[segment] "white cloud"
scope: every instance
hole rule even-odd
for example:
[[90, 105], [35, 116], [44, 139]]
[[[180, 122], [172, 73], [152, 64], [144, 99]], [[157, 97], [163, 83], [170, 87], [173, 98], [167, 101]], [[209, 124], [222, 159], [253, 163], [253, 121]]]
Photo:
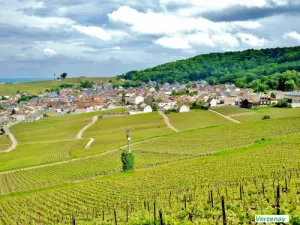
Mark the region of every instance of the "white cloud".
[[173, 15], [165, 13], [157, 13], [149, 11], [146, 13], [141, 13], [136, 10], [126, 6], [122, 6], [117, 10], [107, 15], [112, 22], [118, 23], [118, 22], [130, 25], [132, 31], [141, 34], [154, 34], [152, 35], [167, 34], [167, 35], [174, 34], [180, 32], [200, 31], [204, 31], [215, 30], [216, 31], [220, 29], [219, 25], [208, 20], [203, 18], [179, 18]]
[[198, 32], [198, 33], [182, 35], [178, 35], [169, 37], [164, 37], [160, 38], [153, 43], [155, 43], [162, 46], [166, 48], [179, 49], [190, 49], [197, 46], [201, 46], [216, 47], [220, 46], [237, 47], [239, 46], [239, 43], [237, 39], [232, 35], [228, 33], [220, 33], [213, 35], [210, 36], [209, 34], [201, 32]]
[[256, 21], [238, 21], [236, 22], [223, 22], [219, 23], [224, 27], [224, 29], [229, 31], [232, 30], [241, 29], [254, 30], [262, 27], [262, 24], [260, 22]]
[[76, 25], [72, 27], [77, 31], [83, 34], [93, 37], [103, 40], [107, 41], [112, 39], [111, 35], [104, 30], [103, 28], [94, 26], [88, 26]]
[[212, 37], [212, 41], [216, 44], [214, 45], [218, 44], [220, 46], [228, 46], [232, 48], [237, 47], [239, 46], [239, 42], [232, 34], [228, 33], [220, 33], [222, 34], [213, 35]]
[[267, 40], [263, 38], [259, 38], [251, 34], [245, 33], [238, 33], [237, 36], [238, 37], [241, 39], [242, 43], [243, 43], [252, 47], [258, 47], [263, 46], [269, 42]]
[[1, 23], [3, 24], [20, 27], [38, 28], [42, 29], [59, 28], [57, 27], [69, 26], [75, 23], [74, 21], [67, 18], [57, 17], [40, 17], [31, 15], [27, 15], [22, 12], [22, 11], [3, 8], [2, 10], [1, 8], [0, 19]]
[[187, 7], [180, 7], [176, 10], [176, 14], [185, 17], [186, 15], [193, 16], [198, 14], [201, 13], [209, 11], [225, 9], [226, 8], [233, 5], [240, 5], [250, 7], [262, 7], [266, 5], [268, 1], [264, 0], [251, 0], [247, 1], [235, 0], [208, 0], [210, 1], [204, 0], [160, 0], [160, 4], [162, 8], [166, 8], [170, 5], [184, 5]]
[[174, 4], [179, 5], [185, 5], [183, 4], [189, 5], [198, 6], [206, 10], [211, 10], [216, 9], [225, 8], [231, 5], [241, 5], [250, 7], [253, 6], [262, 7], [267, 4], [266, 0], [253, 0], [249, 1], [233, 0], [209, 0], [211, 1], [203, 0], [160, 0], [160, 4], [163, 5], [170, 5]]
[[115, 23], [121, 23], [126, 24], [130, 26], [131, 31], [140, 34], [149, 35], [167, 35], [167, 36], [184, 33], [204, 32], [209, 34], [214, 33], [233, 32], [241, 29], [245, 30], [251, 30], [260, 28], [262, 25], [257, 21], [229, 22], [213, 22], [207, 19], [200, 17], [195, 18], [191, 17], [180, 17], [180, 16], [165, 12], [156, 13], [149, 10], [145, 13], [140, 12], [134, 9], [127, 6], [123, 6], [111, 13], [107, 15], [111, 21]]
[[300, 34], [298, 32], [294, 31], [286, 33], [282, 36], [286, 39], [292, 39], [298, 41], [300, 44]]
[[187, 35], [185, 38], [184, 36], [181, 38], [188, 40], [189, 43], [193, 45], [202, 45], [206, 46], [215, 47], [215, 44], [209, 35], [209, 34], [201, 32], [190, 35]]
[[177, 49], [191, 49], [192, 47], [189, 43], [188, 41], [181, 37], [163, 37], [155, 41], [155, 43], [162, 46], [166, 48]]
[[50, 56], [51, 57], [57, 55], [57, 52], [54, 50], [49, 48], [45, 48], [44, 50], [43, 48], [43, 51], [46, 56]]

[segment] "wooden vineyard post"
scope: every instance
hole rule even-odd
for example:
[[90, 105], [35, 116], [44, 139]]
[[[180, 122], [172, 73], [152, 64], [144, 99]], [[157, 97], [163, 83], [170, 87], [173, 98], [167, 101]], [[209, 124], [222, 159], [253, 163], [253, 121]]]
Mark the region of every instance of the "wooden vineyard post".
[[222, 207], [222, 211], [223, 225], [227, 225], [226, 218], [225, 204], [225, 200], [224, 196], [222, 196], [221, 201]]
[[126, 210], [126, 224], [128, 222], [129, 218], [129, 208], [127, 203]]
[[213, 191], [211, 189], [210, 194], [210, 199], [212, 208], [214, 208], [213, 194]]
[[114, 208], [114, 215], [115, 225], [119, 224], [117, 222], [117, 215], [116, 208]]
[[74, 215], [72, 215], [72, 225], [76, 225], [76, 223]]
[[240, 200], [243, 200], [243, 194], [242, 185], [240, 185]]
[[286, 176], [285, 178], [285, 188], [286, 194], [288, 191], [288, 182]]
[[156, 224], [156, 202], [155, 200], [153, 204], [154, 210], [153, 214], [154, 218], [154, 224]]
[[105, 212], [106, 211], [102, 210], [102, 219], [103, 223], [105, 219]]
[[160, 225], [164, 225], [163, 218], [162, 208], [161, 210], [160, 208], [159, 213]]
[[188, 208], [187, 207], [187, 202], [186, 195], [184, 195], [184, 209]]
[[[276, 201], [277, 215], [280, 215], [280, 187], [278, 184], [277, 188]], [[279, 225], [281, 223], [275, 223]]]

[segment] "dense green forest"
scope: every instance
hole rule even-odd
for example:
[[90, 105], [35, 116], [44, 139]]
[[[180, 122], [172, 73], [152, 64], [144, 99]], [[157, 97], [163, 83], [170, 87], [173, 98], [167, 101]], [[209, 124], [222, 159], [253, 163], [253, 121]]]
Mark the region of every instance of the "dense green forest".
[[160, 83], [169, 83], [180, 82], [182, 83], [190, 81], [205, 80], [212, 84], [234, 83], [239, 87], [251, 87], [258, 91], [264, 91], [270, 89], [274, 89], [288, 91], [292, 91], [300, 87], [300, 45], [299, 47], [281, 48], [254, 50], [253, 49], [237, 52], [215, 53], [200, 55], [187, 59], [168, 63], [140, 71], [133, 71], [117, 76], [118, 79], [125, 79], [131, 84], [143, 82], [156, 81]]

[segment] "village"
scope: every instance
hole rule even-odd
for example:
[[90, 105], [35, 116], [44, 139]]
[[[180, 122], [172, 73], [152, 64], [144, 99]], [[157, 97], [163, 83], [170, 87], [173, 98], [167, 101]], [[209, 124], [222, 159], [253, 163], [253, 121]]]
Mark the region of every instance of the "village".
[[[285, 100], [293, 107], [300, 107], [300, 92], [287, 92], [271, 91], [268, 93], [254, 93], [253, 89], [245, 88], [239, 88], [232, 84], [220, 85], [210, 85], [204, 81], [198, 81], [185, 84], [176, 83], [172, 84], [167, 83], [163, 84], [159, 84], [155, 82], [151, 82], [144, 84], [137, 88], [113, 87], [112, 83], [94, 83], [91, 88], [84, 88], [79, 91], [75, 88], [63, 88], [58, 91], [41, 93], [32, 98], [29, 93], [19, 93], [9, 96], [0, 96], [0, 125], [3, 126], [18, 122], [28, 122], [37, 121], [45, 117], [54, 116], [62, 116], [68, 114], [76, 114], [115, 109], [122, 108], [130, 115], [144, 113], [149, 113], [153, 111], [174, 112], [182, 113], [190, 111], [195, 106], [199, 105], [204, 109], [226, 105], [240, 107], [242, 101], [247, 100], [253, 106], [266, 106], [274, 104], [281, 100]], [[21, 102], [20, 99], [26, 99]]]

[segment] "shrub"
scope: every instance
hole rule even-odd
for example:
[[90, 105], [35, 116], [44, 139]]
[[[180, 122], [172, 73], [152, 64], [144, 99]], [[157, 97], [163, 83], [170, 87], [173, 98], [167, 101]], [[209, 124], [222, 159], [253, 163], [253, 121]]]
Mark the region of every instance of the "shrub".
[[264, 115], [262, 119], [263, 120], [267, 120], [272, 118], [268, 115]]
[[131, 152], [127, 151], [123, 151], [121, 155], [122, 167], [123, 171], [129, 171], [134, 169], [135, 165], [135, 158], [133, 154]]
[[278, 103], [273, 106], [273, 107], [282, 108], [291, 108], [291, 104], [290, 104], [285, 100], [279, 100]]

